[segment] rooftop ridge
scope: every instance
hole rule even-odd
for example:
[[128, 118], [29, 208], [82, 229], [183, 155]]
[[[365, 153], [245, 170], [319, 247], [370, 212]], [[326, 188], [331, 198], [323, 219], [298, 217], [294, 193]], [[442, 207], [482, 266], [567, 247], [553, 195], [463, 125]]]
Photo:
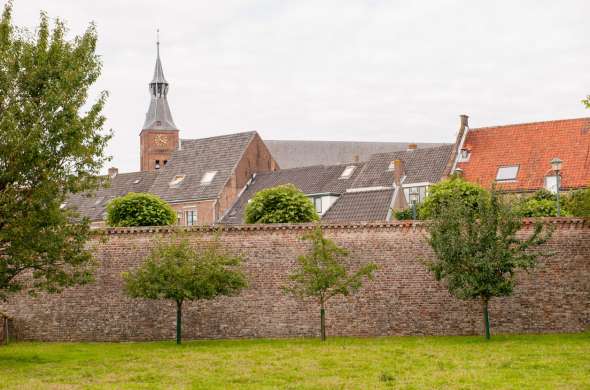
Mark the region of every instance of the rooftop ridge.
[[502, 128], [519, 126], [534, 125], [538, 125], [551, 123], [568, 122], [585, 121], [590, 121], [590, 117], [580, 117], [578, 118], [570, 118], [564, 119], [550, 120], [531, 122], [527, 122], [508, 124], [492, 126], [476, 127], [471, 128], [468, 130], [473, 131], [486, 130], [491, 129]]
[[217, 139], [225, 137], [232, 136], [247, 134], [257, 134], [257, 130], [251, 130], [249, 131], [243, 131], [234, 133], [230, 133], [213, 136], [200, 138], [183, 138], [179, 141], [183, 142], [200, 141], [204, 140]]

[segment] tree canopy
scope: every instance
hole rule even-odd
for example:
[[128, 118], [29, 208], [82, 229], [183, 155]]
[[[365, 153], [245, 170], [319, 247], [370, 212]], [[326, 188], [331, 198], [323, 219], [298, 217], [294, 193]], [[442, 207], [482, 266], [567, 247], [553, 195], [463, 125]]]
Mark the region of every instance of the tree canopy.
[[[557, 216], [557, 199], [556, 195], [545, 189], [541, 189], [533, 194], [532, 196], [526, 197], [515, 202], [515, 212], [522, 217], [540, 217]], [[560, 216], [571, 216], [570, 212], [566, 206], [567, 196], [560, 196]]]
[[176, 342], [181, 344], [182, 305], [184, 301], [209, 300], [221, 295], [233, 295], [246, 286], [246, 278], [238, 268], [241, 261], [240, 257], [227, 253], [221, 248], [218, 236], [214, 241], [207, 243], [201, 243], [203, 248], [193, 248], [186, 239], [181, 239], [178, 243], [174, 240], [159, 242], [142, 265], [134, 271], [123, 274], [126, 292], [130, 297], [157, 300], [164, 299], [176, 301], [177, 315]]
[[51, 29], [48, 16], [42, 12], [38, 28], [32, 33], [12, 24], [12, 2], [5, 5], [0, 22], [0, 299], [25, 287], [24, 280], [17, 276], [29, 271], [33, 282], [26, 284], [29, 293], [43, 290], [53, 292], [62, 288], [90, 280], [90, 273], [86, 266], [92, 257], [85, 247], [90, 225], [62, 207], [69, 194], [94, 190], [100, 183], [99, 170], [107, 159], [104, 151], [111, 134], [102, 131], [105, 120], [101, 113], [106, 99], [105, 91], [92, 103], [88, 98], [90, 88], [100, 75], [101, 65], [99, 56], [95, 53], [97, 37], [95, 26], [91, 24], [83, 35], [70, 40], [66, 39], [67, 30], [63, 21], [57, 19]]
[[456, 201], [476, 211], [482, 204], [489, 202], [489, 193], [485, 189], [478, 185], [467, 181], [455, 175], [449, 178], [431, 186], [428, 194], [421, 206], [419, 215], [420, 219], [426, 219], [435, 218], [439, 212], [445, 212], [449, 205], [457, 203]]
[[590, 218], [590, 188], [589, 188], [572, 191], [565, 199], [565, 207], [573, 216], [578, 217], [583, 217]]
[[428, 225], [430, 235], [429, 243], [435, 254], [435, 259], [426, 262], [427, 267], [432, 271], [436, 280], [443, 281], [451, 294], [460, 299], [479, 299], [482, 304], [486, 338], [490, 337], [489, 327], [488, 304], [491, 298], [495, 297], [511, 295], [516, 282], [516, 270], [527, 270], [535, 266], [539, 257], [544, 255], [535, 248], [549, 238], [550, 230], [543, 231], [543, 223], [537, 223], [529, 237], [522, 239], [517, 235], [522, 226], [520, 218], [515, 215], [510, 207], [502, 202], [494, 190], [490, 196], [481, 193], [482, 200], [466, 203], [457, 197], [444, 207], [440, 208]]
[[310, 199], [302, 192], [298, 188], [291, 184], [286, 184], [262, 190], [256, 193], [249, 202], [245, 211], [245, 222], [249, 224], [260, 223], [301, 223], [317, 221], [319, 217]]
[[125, 195], [111, 200], [107, 206], [107, 224], [110, 226], [122, 226], [126, 227], [135, 226], [159, 226], [172, 225], [176, 223], [177, 219], [176, 213], [170, 205], [157, 196], [149, 193], [129, 193]]
[[372, 279], [377, 266], [373, 263], [367, 263], [354, 272], [349, 271], [345, 259], [348, 255], [348, 251], [344, 248], [340, 247], [332, 241], [324, 237], [322, 227], [318, 225], [312, 232], [303, 236], [304, 240], [312, 241], [309, 253], [298, 257], [298, 268], [289, 276], [290, 284], [285, 287], [285, 291], [297, 297], [311, 297], [317, 300], [320, 307], [320, 325], [321, 339], [326, 340], [325, 323], [325, 304], [331, 298], [337, 295], [347, 296], [361, 288], [364, 278]]

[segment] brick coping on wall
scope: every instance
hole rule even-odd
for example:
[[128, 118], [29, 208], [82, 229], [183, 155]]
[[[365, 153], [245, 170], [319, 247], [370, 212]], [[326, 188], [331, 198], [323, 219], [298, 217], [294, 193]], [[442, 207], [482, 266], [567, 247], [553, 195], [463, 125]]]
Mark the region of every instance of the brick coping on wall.
[[[115, 235], [128, 234], [153, 233], [163, 233], [180, 231], [185, 232], [212, 232], [221, 231], [225, 232], [240, 231], [265, 231], [288, 230], [312, 230], [317, 225], [314, 223], [303, 223], [301, 224], [258, 224], [228, 225], [220, 224], [193, 226], [191, 227], [181, 226], [129, 227], [100, 228], [92, 229], [97, 234]], [[407, 221], [383, 222], [356, 222], [321, 224], [322, 228], [327, 229], [353, 229], [376, 228], [413, 229], [411, 228], [425, 229], [425, 223], [421, 221], [417, 221], [405, 220]], [[545, 217], [543, 218], [525, 218], [522, 223], [526, 226], [530, 226], [540, 220], [545, 223], [555, 225], [568, 225], [571, 227], [585, 228], [590, 227], [590, 220], [582, 218], [560, 217]]]

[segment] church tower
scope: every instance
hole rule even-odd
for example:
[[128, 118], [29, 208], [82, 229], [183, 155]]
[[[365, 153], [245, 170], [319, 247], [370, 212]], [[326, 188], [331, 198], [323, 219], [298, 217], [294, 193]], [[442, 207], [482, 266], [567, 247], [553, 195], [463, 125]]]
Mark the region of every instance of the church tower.
[[140, 133], [140, 167], [141, 171], [151, 171], [159, 169], [165, 166], [169, 159], [173, 151], [177, 150], [179, 146], [179, 131], [173, 121], [167, 98], [169, 84], [164, 77], [159, 50], [159, 38], [157, 44], [157, 56], [153, 79], [149, 84], [150, 98], [150, 104], [146, 116], [145, 122]]

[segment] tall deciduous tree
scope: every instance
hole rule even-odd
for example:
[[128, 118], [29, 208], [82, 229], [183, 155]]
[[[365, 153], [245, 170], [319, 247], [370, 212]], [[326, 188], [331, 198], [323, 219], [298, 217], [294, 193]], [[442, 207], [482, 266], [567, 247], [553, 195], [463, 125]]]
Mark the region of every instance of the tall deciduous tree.
[[[101, 114], [107, 93], [102, 93], [94, 103], [88, 102], [89, 89], [100, 75], [101, 61], [95, 52], [97, 37], [95, 28], [92, 24], [83, 35], [70, 40], [66, 39], [67, 29], [62, 21], [57, 20], [51, 30], [48, 16], [41, 13], [40, 24], [35, 34], [12, 25], [12, 2], [7, 2], [0, 20], [0, 298], [6, 298], [8, 294], [25, 288], [32, 292], [43, 290], [53, 292], [67, 286], [87, 282], [91, 276], [86, 266], [92, 257], [84, 247], [89, 233], [88, 222], [79, 220], [62, 206], [68, 194], [92, 190], [99, 184], [98, 173], [106, 159], [104, 152], [110, 135], [103, 132], [104, 118]], [[26, 284], [18, 276], [24, 273], [31, 275]]]
[[518, 238], [518, 233], [522, 226], [522, 222], [507, 205], [503, 204], [493, 190], [491, 197], [483, 195], [474, 209], [473, 202], [466, 203], [457, 198], [449, 199], [445, 207], [440, 208], [428, 225], [430, 235], [429, 242], [435, 254], [435, 259], [427, 262], [427, 266], [434, 274], [436, 280], [443, 281], [451, 294], [460, 299], [479, 299], [481, 303], [486, 338], [490, 339], [490, 326], [488, 308], [490, 300], [494, 297], [507, 296], [512, 294], [516, 281], [515, 276], [517, 270], [527, 270], [535, 266], [542, 253], [535, 249], [549, 238], [551, 231], [543, 229], [543, 224], [539, 222], [535, 226], [531, 235], [524, 239]]
[[176, 304], [176, 343], [181, 344], [182, 324], [182, 306], [185, 301], [208, 300], [221, 295], [232, 295], [238, 293], [246, 284], [246, 278], [237, 268], [240, 264], [240, 257], [227, 254], [221, 248], [217, 237], [213, 242], [206, 244], [204, 248], [198, 250], [190, 246], [189, 242], [184, 239], [179, 242], [161, 242], [154, 248], [144, 264], [135, 271], [123, 274], [127, 294], [134, 298], [143, 298], [157, 300], [164, 299], [173, 300]]
[[309, 253], [298, 257], [298, 268], [289, 277], [291, 283], [285, 287], [285, 291], [297, 297], [311, 297], [317, 300], [320, 307], [320, 332], [322, 341], [326, 341], [325, 320], [325, 307], [328, 300], [337, 295], [347, 296], [361, 288], [364, 278], [372, 279], [377, 266], [373, 263], [365, 264], [355, 272], [349, 271], [344, 261], [348, 254], [347, 250], [339, 246], [332, 241], [324, 237], [322, 228], [318, 225], [312, 232], [304, 236], [303, 239], [311, 241], [312, 246]]

